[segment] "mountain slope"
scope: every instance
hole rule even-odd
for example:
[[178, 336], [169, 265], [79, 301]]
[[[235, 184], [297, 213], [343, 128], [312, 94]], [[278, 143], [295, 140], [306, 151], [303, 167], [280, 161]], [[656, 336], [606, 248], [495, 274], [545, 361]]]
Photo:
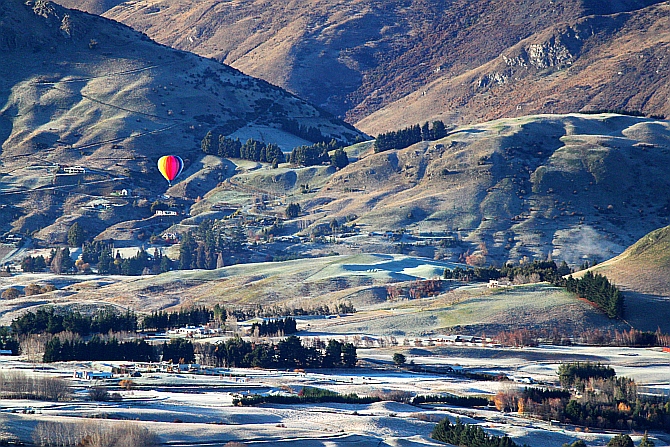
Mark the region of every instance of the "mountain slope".
[[437, 79], [451, 79], [487, 63], [523, 39], [546, 30], [558, 23], [571, 23], [591, 14], [608, 14], [639, 9], [659, 1], [655, 0], [627, 0], [623, 1], [581, 0], [507, 2], [503, 0], [400, 0], [381, 2], [375, 0], [335, 1], [330, 0], [279, 2], [260, 0], [237, 2], [178, 0], [141, 0], [122, 4], [107, 11], [105, 15], [145, 32], [160, 42], [224, 61], [245, 72], [286, 88], [338, 115], [347, 115], [350, 122], [355, 122], [388, 104], [414, 91], [423, 91], [426, 84]]
[[663, 227], [646, 235], [618, 256], [594, 267], [590, 270], [606, 275], [610, 280], [631, 290], [646, 294], [670, 297], [670, 244], [670, 227]]
[[[524, 258], [543, 259], [550, 257], [579, 265], [586, 259], [602, 261], [618, 254], [646, 233], [668, 224], [670, 213], [667, 191], [670, 186], [670, 124], [666, 121], [610, 114], [594, 115], [543, 115], [493, 121], [458, 129], [443, 140], [419, 143], [406, 149], [372, 154], [334, 174], [316, 195], [303, 203], [314, 226], [350, 216], [367, 231], [394, 231], [402, 227], [415, 233], [452, 238], [453, 243], [445, 245], [434, 244], [429, 253], [437, 258], [458, 259], [469, 255], [473, 264], [497, 263]], [[406, 240], [405, 250], [425, 250], [411, 247], [414, 241]]]
[[[655, 331], [660, 327], [662, 331], [667, 332], [669, 327], [666, 322], [670, 321], [670, 250], [670, 227], [666, 226], [647, 234], [619, 255], [607, 261], [590, 268], [590, 271], [604, 275], [624, 291], [625, 301], [625, 311], [624, 316], [627, 322], [639, 329], [650, 331]], [[574, 274], [579, 278], [585, 271]]]
[[[80, 215], [92, 200], [108, 197], [112, 189], [130, 188], [143, 194], [135, 197], [147, 200], [168, 186], [160, 179], [155, 168], [157, 158], [167, 153], [180, 154], [186, 163], [185, 170], [195, 169], [203, 155], [199, 146], [205, 133], [212, 129], [244, 139], [252, 136], [281, 144], [286, 150], [308, 141], [280, 129], [287, 119], [306, 127], [317, 127], [325, 137], [352, 141], [361, 134], [353, 128], [286, 92], [217, 62], [156, 44], [143, 35], [121, 24], [40, 0], [25, 3], [19, 0], [0, 0], [0, 49], [4, 57], [0, 68], [0, 193], [3, 197], [0, 212], [4, 225], [10, 225], [13, 231], [27, 233], [50, 226], [57, 217], [75, 212]], [[64, 175], [57, 165], [80, 165], [88, 171], [82, 177]], [[215, 183], [223, 174], [221, 170], [212, 169], [209, 175]], [[109, 225], [96, 217], [90, 219], [89, 225]], [[110, 221], [120, 218], [112, 207]], [[136, 212], [128, 207], [125, 212], [127, 218]], [[58, 227], [69, 227], [68, 221]]]
[[454, 76], [445, 76], [356, 123], [362, 129], [373, 134], [395, 128], [400, 117], [408, 124], [445, 116], [458, 122], [470, 122], [537, 113], [566, 113], [571, 111], [621, 109], [642, 111], [648, 114], [670, 115], [670, 109], [667, 59], [670, 55], [670, 3], [666, 2], [629, 13], [590, 16], [550, 27], [525, 39], [505, 50], [496, 58], [485, 64]]

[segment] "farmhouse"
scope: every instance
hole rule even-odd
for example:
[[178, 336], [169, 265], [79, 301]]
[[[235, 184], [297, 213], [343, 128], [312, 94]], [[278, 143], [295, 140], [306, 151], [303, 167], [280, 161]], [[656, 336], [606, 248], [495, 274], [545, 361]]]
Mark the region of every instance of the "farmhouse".
[[106, 372], [84, 371], [75, 371], [73, 375], [74, 379], [75, 378], [87, 380], [94, 380], [111, 379], [113, 376], [111, 372]]
[[177, 216], [178, 214], [178, 212], [177, 211], [169, 210], [156, 210], [155, 212], [155, 216]]

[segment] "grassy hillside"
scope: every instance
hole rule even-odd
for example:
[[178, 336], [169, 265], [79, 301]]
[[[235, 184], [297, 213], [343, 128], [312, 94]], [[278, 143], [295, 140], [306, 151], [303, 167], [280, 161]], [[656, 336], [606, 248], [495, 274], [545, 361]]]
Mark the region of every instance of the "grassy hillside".
[[399, 255], [353, 255], [257, 264], [243, 264], [210, 271], [178, 271], [142, 278], [36, 275], [24, 275], [0, 279], [0, 286], [12, 285], [21, 288], [30, 283], [55, 283], [60, 290], [48, 294], [3, 301], [0, 310], [2, 321], [6, 323], [24, 311], [50, 302], [63, 306], [100, 306], [106, 303], [143, 312], [194, 305], [212, 306], [217, 303], [236, 309], [252, 309], [259, 305], [268, 308], [272, 306], [312, 308], [317, 306], [351, 302], [358, 311], [352, 316], [313, 322], [313, 330], [342, 333], [388, 335], [413, 335], [442, 333], [450, 331], [486, 333], [523, 328], [554, 328], [568, 332], [594, 327], [606, 329], [622, 326], [583, 302], [558, 289], [544, 285], [523, 286], [497, 291], [490, 290], [483, 284], [464, 286], [458, 282], [446, 281], [437, 297], [412, 300], [387, 297], [386, 285], [408, 288], [416, 280], [439, 277], [445, 266], [453, 268], [453, 264]]
[[432, 256], [451, 258], [463, 254], [475, 255], [479, 262], [500, 263], [510, 259], [551, 257], [579, 265], [586, 259], [602, 261], [618, 254], [643, 235], [667, 224], [670, 214], [666, 191], [669, 186], [670, 127], [666, 121], [607, 114], [599, 115], [549, 115], [500, 120], [458, 129], [441, 141], [420, 143], [406, 149], [373, 154], [339, 171], [313, 195], [303, 201], [313, 224], [327, 223], [329, 219], [356, 216], [355, 222], [367, 231], [395, 230], [405, 228], [414, 232], [444, 234], [460, 242], [450, 247], [433, 247]]
[[592, 271], [603, 274], [615, 283], [630, 291], [666, 297], [670, 297], [670, 247], [670, 227], [664, 227], [648, 234], [619, 255], [592, 268]]
[[[156, 161], [160, 156], [171, 153], [183, 157], [190, 187], [176, 188], [170, 195], [193, 199], [205, 193], [226, 176], [223, 165], [211, 165], [204, 159], [199, 144], [208, 129], [244, 139], [251, 137], [277, 143], [289, 151], [295, 143], [308, 143], [299, 136], [281, 130], [284, 120], [294, 120], [304, 127], [317, 127], [323, 135], [353, 142], [360, 132], [287, 92], [220, 63], [157, 44], [144, 35], [111, 20], [67, 9], [46, 1], [26, 2], [15, 0], [4, 0], [0, 5], [0, 49], [4, 56], [0, 69], [0, 193], [2, 197], [2, 231], [29, 233], [42, 230], [41, 237], [58, 240], [75, 220], [81, 220], [93, 235], [119, 220], [147, 217], [145, 211], [137, 207], [166, 191], [167, 185], [156, 171]], [[65, 175], [57, 166], [83, 166], [88, 171], [83, 175]], [[133, 200], [111, 199], [110, 192], [124, 188], [133, 191]]]

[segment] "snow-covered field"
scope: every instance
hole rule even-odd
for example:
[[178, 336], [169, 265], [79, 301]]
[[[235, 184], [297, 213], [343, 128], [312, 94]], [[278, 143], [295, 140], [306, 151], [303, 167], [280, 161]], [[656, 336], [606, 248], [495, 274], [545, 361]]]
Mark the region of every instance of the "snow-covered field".
[[[120, 402], [96, 403], [85, 400], [86, 388], [96, 383], [71, 378], [73, 370], [105, 368], [103, 364], [67, 363], [49, 365], [43, 370], [33, 371], [31, 364], [9, 357], [0, 358], [0, 371], [22, 369], [30, 374], [67, 377], [76, 390], [74, 401], [57, 403], [20, 400], [0, 400], [5, 429], [28, 441], [35, 426], [41, 421], [59, 421], [69, 423], [91, 417], [104, 418], [103, 424], [134, 420], [156, 433], [161, 441], [173, 445], [204, 445], [221, 446], [235, 439], [251, 446], [283, 445], [312, 446], [359, 446], [376, 445], [399, 446], [441, 445], [429, 438], [436, 421], [444, 417], [461, 417], [465, 422], [481, 424], [494, 434], [508, 433], [517, 443], [537, 447], [558, 447], [579, 438], [594, 446], [605, 445], [613, 433], [585, 432], [575, 427], [559, 426], [489, 409], [468, 409], [442, 405], [413, 406], [405, 403], [386, 401], [367, 405], [331, 404], [278, 405], [266, 404], [256, 407], [239, 407], [231, 405], [234, 395], [299, 390], [303, 385], [324, 388], [343, 393], [373, 394], [399, 390], [417, 394], [454, 393], [462, 395], [493, 395], [502, 387], [527, 386], [523, 381], [556, 382], [556, 368], [561, 361], [582, 360], [600, 361], [613, 366], [618, 374], [634, 378], [646, 391], [670, 392], [670, 354], [654, 349], [541, 346], [537, 348], [511, 349], [458, 346], [417, 349], [384, 348], [359, 349], [359, 358], [368, 364], [384, 367], [299, 372], [238, 369], [218, 369], [210, 375], [194, 374], [145, 373], [142, 377], [134, 378], [135, 390], [121, 390], [115, 382], [97, 382], [124, 396]], [[499, 372], [515, 378], [517, 382], [474, 381], [460, 377], [396, 370], [390, 366], [393, 353], [402, 351], [417, 364], [426, 366], [447, 365], [478, 371]], [[657, 446], [670, 445], [670, 434], [652, 433]], [[22, 414], [23, 408], [35, 408], [35, 414]]]

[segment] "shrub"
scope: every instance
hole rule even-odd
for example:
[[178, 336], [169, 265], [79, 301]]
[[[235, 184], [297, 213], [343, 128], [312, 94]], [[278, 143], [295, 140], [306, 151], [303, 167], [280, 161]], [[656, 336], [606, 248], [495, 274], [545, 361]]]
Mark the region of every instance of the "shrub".
[[1, 298], [4, 299], [15, 299], [20, 297], [21, 296], [21, 292], [17, 289], [13, 287], [9, 287], [2, 292]]
[[100, 387], [94, 387], [88, 390], [88, 396], [91, 401], [104, 402], [110, 400], [110, 395], [107, 389]]

